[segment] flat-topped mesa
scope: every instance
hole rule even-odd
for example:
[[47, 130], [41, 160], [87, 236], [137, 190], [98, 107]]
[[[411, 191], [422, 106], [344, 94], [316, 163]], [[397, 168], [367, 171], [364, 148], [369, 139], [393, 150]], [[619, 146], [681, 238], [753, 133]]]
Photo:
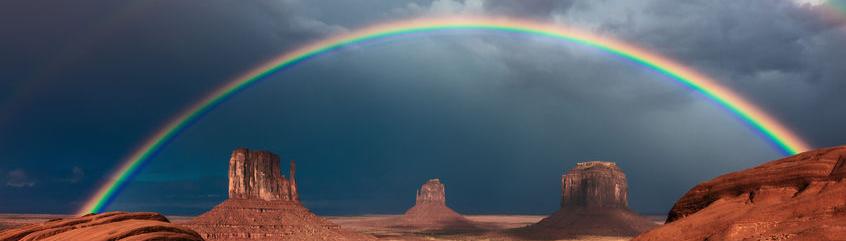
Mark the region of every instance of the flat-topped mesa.
[[613, 162], [593, 161], [577, 163], [576, 167], [567, 171], [562, 177], [562, 191], [561, 208], [628, 208], [627, 195], [627, 182], [626, 177], [622, 170]]
[[533, 240], [538, 239], [546, 240], [569, 239], [579, 236], [603, 236], [632, 237], [657, 225], [652, 221], [628, 209], [627, 204], [627, 181], [622, 169], [612, 162], [591, 161], [579, 163], [562, 176], [562, 189], [561, 208], [554, 213], [537, 223], [514, 231], [519, 235]]
[[290, 166], [290, 180], [281, 174], [279, 158], [277, 155], [267, 151], [251, 151], [245, 148], [240, 148], [233, 151], [229, 163], [229, 198], [236, 199], [259, 199], [269, 201], [279, 200], [290, 201], [298, 201], [298, 197], [295, 179], [295, 165], [292, 159]]
[[416, 204], [429, 204], [429, 203], [445, 205], [445, 186], [437, 178], [435, 179], [431, 179], [422, 185], [420, 189], [418, 189], [416, 197]]

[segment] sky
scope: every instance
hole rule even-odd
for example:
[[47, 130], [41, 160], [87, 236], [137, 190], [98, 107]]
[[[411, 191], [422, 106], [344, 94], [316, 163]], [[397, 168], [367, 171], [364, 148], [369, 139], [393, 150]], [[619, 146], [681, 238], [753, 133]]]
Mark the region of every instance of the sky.
[[[302, 203], [320, 215], [398, 214], [413, 205], [415, 190], [429, 178], [440, 178], [446, 184], [447, 204], [462, 213], [548, 214], [559, 206], [561, 174], [582, 160], [616, 161], [628, 176], [630, 205], [635, 212], [665, 214], [676, 200], [697, 183], [781, 157], [767, 142], [715, 104], [652, 70], [595, 49], [566, 42], [525, 35], [469, 31], [414, 36], [388, 42], [337, 51], [276, 74], [223, 103], [165, 147], [115, 200], [109, 210], [152, 211], [182, 215], [200, 214], [226, 198], [228, 157], [237, 146], [272, 151], [286, 160], [296, 159]], [[846, 91], [846, 16], [832, 16], [826, 1], [734, 0], [578, 0], [546, 1], [446, 0], [424, 1], [373, 0], [363, 1], [301, 0], [247, 1], [88, 0], [67, 2], [45, 1], [1, 1], [0, 11], [0, 213], [74, 213], [121, 162], [172, 117], [213, 90], [267, 60], [315, 40], [342, 34], [373, 24], [422, 17], [468, 16], [505, 16], [577, 28], [653, 50], [716, 79], [765, 110], [815, 147], [845, 145]]]

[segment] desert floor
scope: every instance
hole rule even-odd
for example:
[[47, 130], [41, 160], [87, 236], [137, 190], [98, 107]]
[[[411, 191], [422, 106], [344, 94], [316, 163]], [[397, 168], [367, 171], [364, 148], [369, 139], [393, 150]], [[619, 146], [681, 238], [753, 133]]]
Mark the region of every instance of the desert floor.
[[[399, 228], [385, 227], [383, 220], [393, 218], [397, 215], [367, 215], [363, 216], [329, 216], [325, 217], [345, 229], [370, 234], [377, 237], [381, 240], [411, 241], [416, 240], [444, 241], [449, 240], [481, 240], [498, 241], [525, 240], [502, 232], [509, 229], [523, 227], [537, 222], [546, 216], [534, 215], [467, 215], [466, 217], [477, 223], [483, 229], [476, 231], [428, 231], [412, 230]], [[35, 223], [44, 222], [53, 219], [69, 217], [65, 215], [39, 214], [0, 214], [0, 230]], [[632, 237], [608, 237], [587, 236], [565, 240], [596, 241], [619, 241], [628, 240]], [[173, 223], [183, 223], [193, 218], [187, 216], [168, 216]], [[653, 217], [659, 224], [662, 217]]]
[[[483, 229], [476, 231], [422, 231], [399, 228], [385, 227], [380, 220], [386, 220], [397, 216], [393, 215], [370, 215], [366, 216], [330, 216], [326, 218], [346, 229], [371, 234], [383, 240], [489, 240], [491, 241], [526, 240], [501, 232], [509, 229], [523, 227], [538, 222], [546, 216], [534, 215], [466, 215], [464, 216], [478, 224]], [[629, 237], [611, 237], [586, 236], [567, 240], [596, 241], [620, 241], [632, 239]]]

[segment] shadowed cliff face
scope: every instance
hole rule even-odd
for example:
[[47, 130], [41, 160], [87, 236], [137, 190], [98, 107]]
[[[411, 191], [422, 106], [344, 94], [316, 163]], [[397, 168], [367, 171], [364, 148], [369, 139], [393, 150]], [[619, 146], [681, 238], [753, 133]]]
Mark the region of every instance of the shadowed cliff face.
[[842, 240], [846, 232], [846, 174], [846, 146], [841, 146], [816, 150], [769, 162], [753, 168], [723, 175], [694, 187], [676, 202], [669, 214], [667, 224], [639, 236], [635, 240], [743, 240]]
[[616, 164], [612, 162], [603, 162], [593, 161], [589, 162], [578, 163], [576, 167], [569, 170], [566, 174], [562, 176], [562, 193], [561, 208], [628, 208], [627, 193], [627, 187], [626, 176]]
[[628, 209], [627, 192], [628, 188], [625, 174], [614, 162], [591, 161], [579, 163], [562, 176], [562, 188], [561, 209], [537, 223], [525, 228], [516, 230], [515, 235], [531, 239], [568, 239], [586, 235], [613, 236], [634, 236], [655, 226], [655, 223], [633, 212]]

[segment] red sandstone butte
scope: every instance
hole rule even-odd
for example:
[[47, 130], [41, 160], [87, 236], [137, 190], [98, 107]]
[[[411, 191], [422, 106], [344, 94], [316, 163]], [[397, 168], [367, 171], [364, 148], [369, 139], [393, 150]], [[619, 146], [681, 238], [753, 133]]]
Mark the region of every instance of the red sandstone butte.
[[431, 179], [424, 183], [417, 192], [415, 205], [409, 209], [391, 225], [424, 230], [459, 230], [476, 229], [475, 225], [468, 219], [457, 213], [446, 205], [445, 192], [445, 185], [438, 179]]
[[209, 211], [193, 219], [186, 224], [208, 240], [246, 241], [271, 240], [374, 240], [374, 237], [342, 230], [339, 226], [312, 213], [299, 202], [296, 182], [294, 178], [295, 168], [293, 160], [290, 169], [290, 178], [286, 178], [281, 174], [278, 155], [265, 151], [251, 151], [241, 147], [232, 153], [229, 163], [229, 198]]
[[656, 226], [654, 222], [638, 215], [628, 209], [627, 192], [628, 188], [625, 174], [615, 163], [611, 162], [590, 161], [577, 164], [575, 168], [569, 170], [562, 177], [562, 196], [560, 209], [548, 217], [535, 224], [525, 228], [516, 230], [516, 234], [534, 239], [564, 239], [590, 235], [599, 236], [618, 236], [631, 237]]
[[295, 163], [291, 160], [290, 169], [290, 179], [286, 178], [281, 174], [279, 157], [271, 152], [261, 151], [250, 152], [248, 149], [240, 148], [233, 152], [229, 162], [229, 197], [237, 199], [259, 199], [269, 201], [281, 200], [286, 201], [298, 201], [295, 178]]
[[119, 212], [108, 212], [99, 214], [91, 214], [79, 217], [53, 220], [42, 223], [28, 225], [0, 232], [0, 241], [64, 241], [71, 240], [104, 241], [120, 240], [125, 241], [148, 241], [159, 240], [182, 241], [199, 241], [203, 240], [200, 235], [189, 229], [170, 223], [168, 219], [157, 213], [141, 212], [137, 213]]
[[638, 241], [665, 240], [800, 240], [846, 240], [846, 152], [846, 146], [841, 146], [810, 151], [782, 159], [769, 162], [753, 168], [723, 175], [695, 186], [677, 201], [671, 210], [665, 225], [640, 235], [634, 239]]

